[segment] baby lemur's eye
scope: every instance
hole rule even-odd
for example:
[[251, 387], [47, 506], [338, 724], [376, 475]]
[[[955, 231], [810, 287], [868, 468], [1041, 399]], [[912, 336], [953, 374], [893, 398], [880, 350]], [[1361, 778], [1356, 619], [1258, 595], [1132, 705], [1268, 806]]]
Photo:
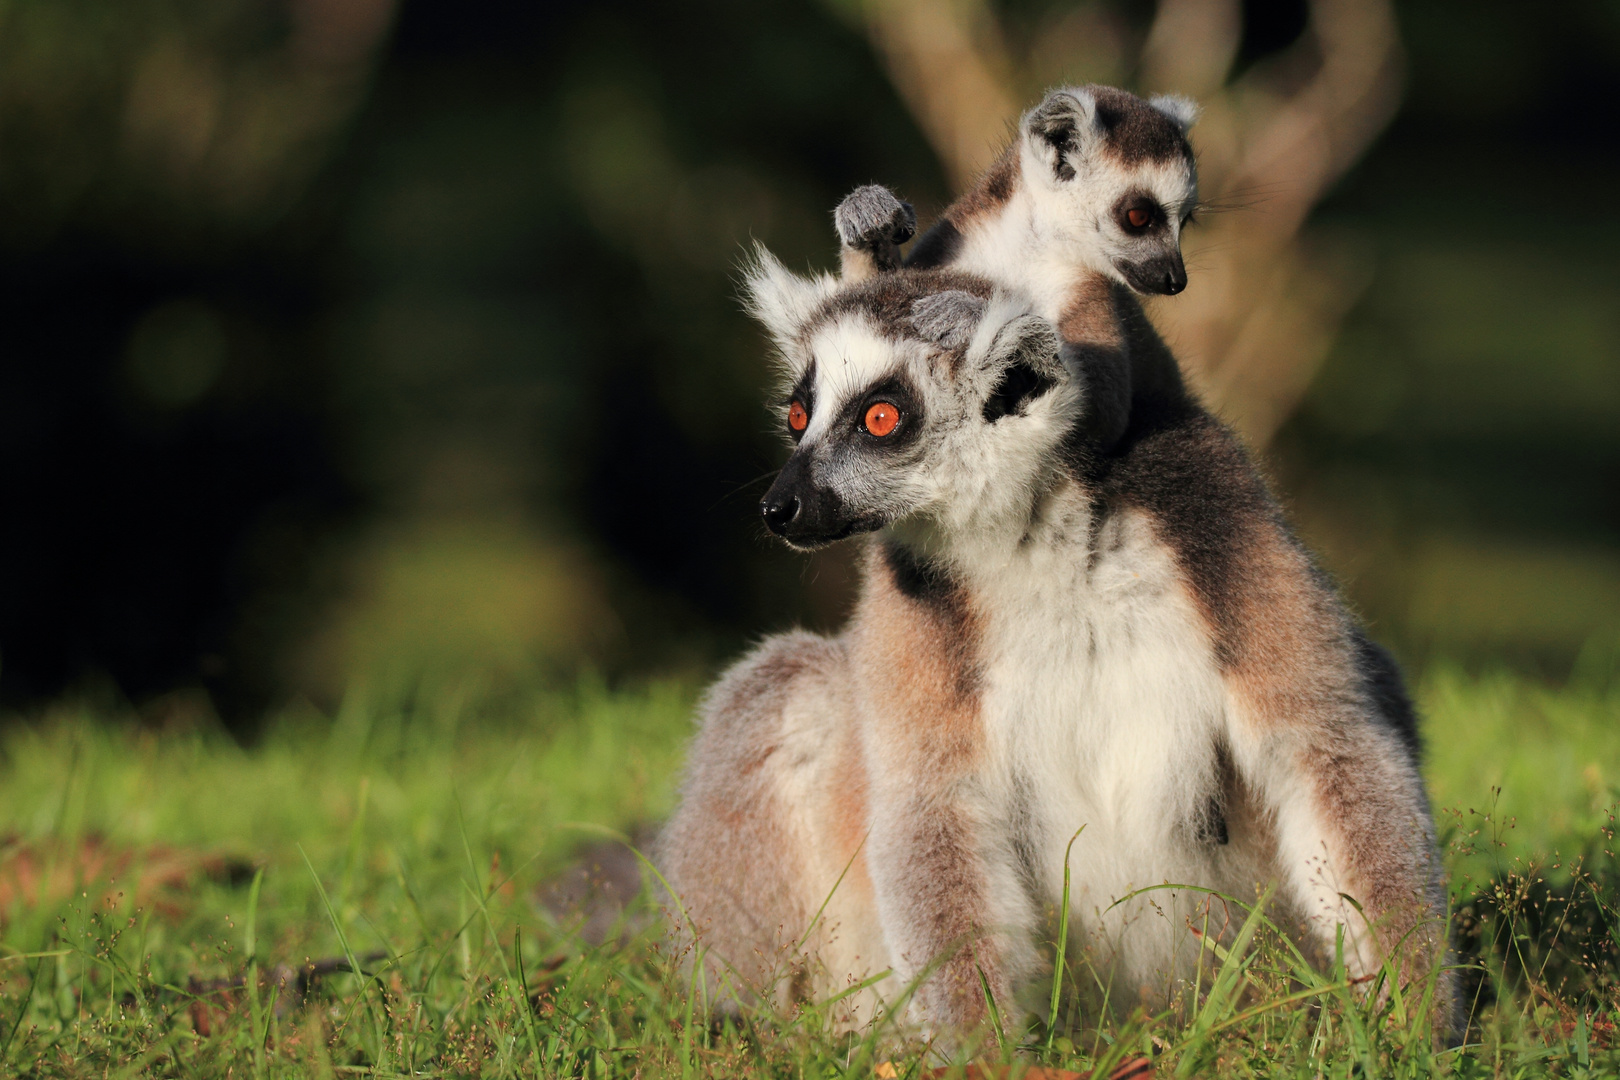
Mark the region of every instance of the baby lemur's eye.
[[808, 424], [808, 413], [801, 401], [795, 400], [790, 403], [788, 414], [788, 426], [795, 432], [803, 432]]
[[1124, 194], [1113, 206], [1110, 212], [1118, 229], [1131, 236], [1143, 236], [1160, 229], [1166, 224], [1168, 217], [1165, 209], [1150, 192], [1142, 189], [1134, 189]]
[[883, 437], [889, 435], [896, 427], [900, 418], [899, 410], [894, 404], [884, 401], [880, 401], [871, 405], [866, 411], [864, 419], [865, 428], [872, 436]]

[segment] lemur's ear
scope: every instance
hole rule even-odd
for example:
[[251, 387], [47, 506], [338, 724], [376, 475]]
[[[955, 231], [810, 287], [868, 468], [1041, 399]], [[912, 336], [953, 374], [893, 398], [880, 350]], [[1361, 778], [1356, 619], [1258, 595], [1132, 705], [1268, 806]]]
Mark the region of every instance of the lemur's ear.
[[1080, 149], [1082, 140], [1094, 130], [1096, 106], [1094, 97], [1084, 88], [1059, 88], [1048, 93], [1039, 104], [1025, 113], [1020, 122], [1020, 133], [1025, 144], [1059, 181], [1073, 180], [1077, 173], [1069, 157]]
[[836, 286], [836, 281], [825, 274], [807, 278], [791, 272], [762, 244], [756, 243], [752, 259], [745, 263], [743, 271], [744, 303], [747, 311], [762, 323], [784, 354], [789, 354], [798, 330]]
[[1055, 373], [1063, 368], [1059, 355], [1061, 343], [1058, 333], [1050, 321], [1033, 314], [1025, 314], [1012, 319], [998, 330], [986, 358], [992, 363], [1024, 363], [1041, 370]]
[[986, 309], [986, 300], [962, 290], [947, 290], [920, 298], [913, 303], [911, 310], [911, 322], [919, 335], [948, 349], [954, 349], [968, 342], [982, 319]]
[[1185, 132], [1196, 122], [1201, 112], [1199, 105], [1191, 99], [1182, 95], [1154, 95], [1147, 101], [1150, 106], [1171, 119]]
[[1028, 402], [1043, 395], [1056, 386], [1063, 369], [1059, 354], [1061, 343], [1057, 332], [1048, 320], [1033, 315], [1023, 315], [1013, 319], [999, 329], [988, 351], [987, 363], [1000, 374], [981, 408], [985, 421], [993, 422], [1004, 416], [1021, 413]]

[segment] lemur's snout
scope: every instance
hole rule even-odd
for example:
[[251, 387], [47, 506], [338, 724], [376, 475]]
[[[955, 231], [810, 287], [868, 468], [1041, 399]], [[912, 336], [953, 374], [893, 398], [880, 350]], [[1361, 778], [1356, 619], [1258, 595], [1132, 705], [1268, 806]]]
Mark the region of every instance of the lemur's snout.
[[[786, 537], [788, 530], [800, 512], [800, 501], [796, 495], [779, 495], [774, 499], [768, 496], [761, 504], [761, 512], [767, 528], [777, 536]], [[772, 495], [776, 494], [773, 487]]]
[[1132, 289], [1139, 293], [1153, 295], [1176, 295], [1186, 288], [1189, 279], [1179, 250], [1137, 262], [1116, 262], [1116, 266]]
[[1172, 265], [1165, 270], [1163, 285], [1163, 294], [1168, 295], [1176, 295], [1185, 289], [1188, 280], [1184, 265], [1179, 255], [1174, 260]]
[[817, 482], [812, 475], [808, 453], [802, 450], [791, 456], [760, 504], [762, 518], [770, 531], [796, 547], [813, 548], [842, 539], [858, 531], [877, 527], [877, 523], [867, 523], [856, 520], [835, 491]]

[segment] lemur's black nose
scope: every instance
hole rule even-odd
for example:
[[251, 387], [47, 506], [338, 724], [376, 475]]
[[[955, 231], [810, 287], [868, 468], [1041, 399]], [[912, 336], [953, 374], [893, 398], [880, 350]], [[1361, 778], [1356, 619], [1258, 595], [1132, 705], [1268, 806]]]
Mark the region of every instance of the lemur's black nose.
[[776, 499], [767, 499], [761, 503], [761, 512], [767, 527], [771, 532], [779, 536], [785, 536], [787, 529], [798, 516], [800, 509], [800, 500], [795, 494]]
[[1166, 273], [1163, 284], [1163, 294], [1168, 295], [1175, 295], [1184, 290], [1187, 284], [1187, 277], [1184, 269], [1179, 266], [1172, 268]]

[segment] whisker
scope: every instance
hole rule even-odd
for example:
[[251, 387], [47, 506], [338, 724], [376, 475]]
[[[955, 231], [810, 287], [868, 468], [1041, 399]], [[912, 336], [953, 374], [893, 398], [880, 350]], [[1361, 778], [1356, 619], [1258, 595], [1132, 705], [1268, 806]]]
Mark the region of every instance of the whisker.
[[1195, 213], [1206, 213], [1219, 214], [1251, 209], [1273, 200], [1287, 190], [1287, 185], [1277, 184], [1267, 184], [1236, 188], [1225, 192], [1218, 198], [1199, 201], [1195, 208]]
[[719, 497], [708, 509], [712, 511], [752, 486], [759, 484], [763, 480], [772, 479], [782, 471], [780, 466], [739, 484]]

